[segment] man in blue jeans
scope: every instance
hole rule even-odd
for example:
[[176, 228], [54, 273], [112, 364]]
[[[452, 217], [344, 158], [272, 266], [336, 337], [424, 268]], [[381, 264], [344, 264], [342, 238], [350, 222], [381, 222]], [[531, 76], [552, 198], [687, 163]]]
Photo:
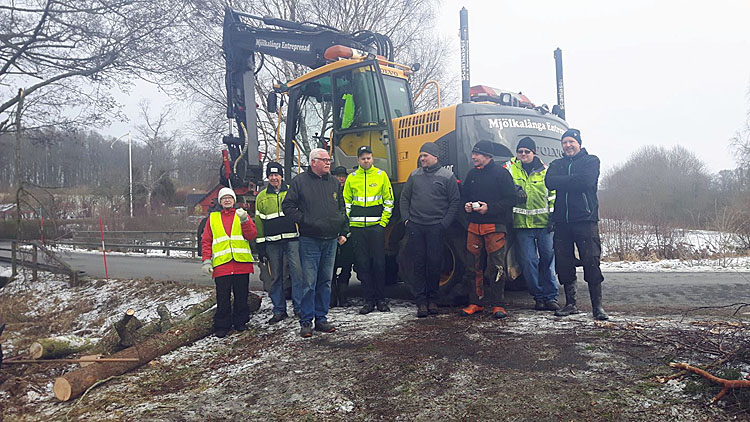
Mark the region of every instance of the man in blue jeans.
[[513, 209], [515, 235], [520, 251], [521, 264], [528, 291], [534, 297], [536, 310], [545, 310], [556, 311], [560, 308], [557, 301], [558, 289], [554, 271], [553, 237], [550, 229], [549, 216], [554, 207], [555, 191], [549, 191], [545, 185], [546, 166], [536, 155], [536, 146], [533, 138], [525, 137], [519, 141], [516, 147], [516, 157], [505, 163], [504, 167], [509, 170], [522, 197], [526, 197], [525, 202], [516, 205]]
[[299, 242], [299, 251], [302, 270], [301, 285], [292, 285], [292, 293], [295, 301], [300, 307], [300, 335], [306, 338], [312, 336], [314, 319], [314, 330], [324, 332], [335, 332], [335, 327], [326, 320], [330, 303], [331, 287], [337, 244], [345, 244], [348, 227], [343, 200], [337, 179], [330, 172], [331, 158], [326, 150], [317, 148], [311, 151], [309, 157], [309, 170], [294, 177], [282, 205], [282, 211], [298, 225], [300, 235]]
[[[282, 212], [281, 205], [288, 191], [288, 186], [283, 181], [283, 167], [277, 162], [268, 163], [266, 174], [270, 185], [256, 196], [255, 222], [258, 234], [256, 240], [258, 255], [267, 261], [271, 279], [268, 289], [269, 296], [273, 304], [272, 317], [268, 320], [268, 324], [278, 323], [287, 317], [286, 300], [284, 289], [284, 261], [287, 261], [292, 284], [300, 285], [301, 273], [301, 267], [299, 253], [298, 231], [295, 223]], [[297, 312], [300, 305], [294, 300], [294, 308]]]

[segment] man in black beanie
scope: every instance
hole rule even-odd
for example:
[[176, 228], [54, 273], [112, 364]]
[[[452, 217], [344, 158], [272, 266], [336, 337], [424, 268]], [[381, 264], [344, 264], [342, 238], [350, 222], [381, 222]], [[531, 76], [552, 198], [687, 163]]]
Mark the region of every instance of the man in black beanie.
[[[276, 162], [271, 162], [267, 165], [266, 174], [270, 184], [256, 196], [255, 205], [255, 222], [258, 234], [256, 240], [259, 258], [267, 263], [271, 277], [268, 288], [269, 296], [273, 304], [272, 317], [267, 321], [271, 325], [281, 321], [287, 317], [286, 299], [284, 290], [284, 270], [286, 261], [293, 287], [298, 286], [302, 277], [302, 273], [299, 252], [298, 230], [294, 222], [282, 212], [281, 205], [288, 193], [288, 185], [283, 182], [283, 166]], [[293, 308], [296, 313], [300, 309], [300, 305], [293, 300]]]
[[602, 295], [601, 284], [604, 279], [600, 269], [601, 243], [598, 230], [598, 199], [597, 195], [600, 161], [595, 155], [591, 155], [582, 147], [580, 130], [570, 128], [562, 135], [561, 142], [564, 156], [552, 162], [547, 171], [545, 182], [548, 189], [557, 191], [555, 206], [550, 220], [555, 224], [554, 240], [555, 266], [559, 280], [565, 289], [566, 305], [561, 309], [555, 312], [555, 316], [566, 316], [579, 312], [576, 306], [576, 286], [575, 247], [577, 246], [584, 269], [584, 279], [588, 284], [594, 319], [605, 320], [609, 318], [602, 307]]
[[[496, 318], [506, 318], [508, 314], [504, 307], [504, 289], [508, 278], [506, 254], [506, 237], [509, 227], [513, 222], [512, 209], [520, 200], [511, 175], [493, 160], [493, 153], [497, 146], [488, 140], [481, 140], [473, 146], [471, 157], [475, 168], [471, 169], [462, 183], [461, 198], [469, 223], [467, 238], [467, 249], [472, 257], [472, 271], [474, 275], [474, 282], [469, 294], [470, 304], [461, 311], [461, 315], [471, 315], [483, 311], [485, 306], [491, 307], [491, 313]], [[487, 278], [482, 263], [486, 251], [487, 260]]]
[[411, 173], [405, 185], [399, 201], [399, 209], [408, 235], [407, 248], [410, 258], [413, 262], [413, 274], [408, 275], [413, 279], [410, 286], [415, 297], [418, 310], [417, 317], [425, 317], [429, 314], [438, 314], [438, 308], [436, 303], [439, 285], [440, 272], [442, 267], [441, 256], [442, 246], [445, 234], [455, 217], [460, 205], [460, 196], [456, 179], [452, 171], [440, 165], [439, 160], [440, 149], [435, 143], [427, 142], [420, 149], [419, 159], [421, 166]]

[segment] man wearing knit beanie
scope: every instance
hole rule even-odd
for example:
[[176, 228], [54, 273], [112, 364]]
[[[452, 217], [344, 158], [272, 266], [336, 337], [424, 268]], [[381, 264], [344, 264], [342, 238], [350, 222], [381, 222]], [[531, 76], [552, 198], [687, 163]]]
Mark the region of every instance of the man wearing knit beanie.
[[408, 263], [403, 263], [405, 267], [409, 267], [411, 271], [407, 270], [410, 281], [409, 285], [415, 297], [418, 310], [416, 316], [422, 318], [439, 312], [436, 302], [442, 265], [441, 251], [446, 232], [451, 225], [460, 207], [460, 195], [456, 179], [452, 171], [438, 163], [439, 148], [435, 143], [427, 142], [420, 149], [420, 167], [411, 173], [405, 185], [400, 198], [399, 207], [408, 237], [406, 248], [408, 252]]
[[516, 157], [505, 163], [504, 167], [509, 171], [520, 194], [525, 200], [513, 207], [513, 224], [522, 268], [528, 292], [534, 297], [536, 310], [546, 310], [555, 311], [559, 309], [557, 302], [558, 290], [554, 269], [553, 235], [548, 228], [550, 213], [554, 206], [555, 192], [547, 189], [544, 183], [547, 167], [536, 154], [536, 144], [531, 137], [523, 137], [516, 146]]
[[560, 142], [565, 156], [552, 162], [547, 171], [545, 182], [548, 189], [556, 191], [557, 195], [551, 219], [555, 226], [555, 232], [553, 241], [555, 256], [555, 265], [560, 284], [565, 288], [566, 304], [563, 308], [555, 312], [555, 316], [566, 316], [579, 312], [576, 306], [576, 284], [575, 247], [577, 247], [584, 267], [584, 279], [588, 284], [594, 319], [605, 320], [609, 318], [602, 307], [602, 291], [601, 284], [604, 279], [600, 267], [601, 243], [598, 230], [598, 201], [597, 192], [600, 169], [600, 160], [594, 155], [588, 154], [585, 148], [581, 148], [581, 135], [578, 129], [569, 129], [563, 135]]
[[[256, 208], [255, 221], [258, 233], [256, 241], [259, 255], [264, 263], [270, 267], [271, 280], [268, 284], [267, 290], [273, 305], [272, 312], [272, 317], [268, 320], [268, 324], [274, 324], [283, 320], [288, 317], [284, 282], [288, 273], [292, 286], [299, 286], [302, 279], [302, 272], [299, 251], [299, 235], [295, 222], [281, 211], [281, 206], [288, 192], [288, 185], [282, 181], [283, 169], [280, 163], [270, 162], [267, 166], [266, 173], [270, 184], [256, 196], [255, 204]], [[301, 307], [297, 297], [293, 296], [293, 308], [296, 314]], [[285, 271], [285, 262], [287, 263], [288, 271]]]

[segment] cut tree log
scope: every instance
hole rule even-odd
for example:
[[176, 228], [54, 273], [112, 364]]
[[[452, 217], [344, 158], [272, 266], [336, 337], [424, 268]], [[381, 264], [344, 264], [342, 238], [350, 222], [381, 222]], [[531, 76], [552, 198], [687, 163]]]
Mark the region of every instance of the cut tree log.
[[[160, 356], [205, 337], [213, 332], [213, 318], [215, 311], [211, 310], [196, 315], [187, 320], [181, 321], [165, 332], [157, 333], [134, 346], [110, 355], [109, 358], [138, 358], [136, 362], [110, 363], [104, 365], [98, 362], [71, 372], [55, 379], [53, 391], [58, 399], [62, 401], [68, 401], [81, 395], [98, 381], [122, 374], [139, 367]], [[260, 307], [262, 298], [258, 295], [251, 292], [247, 298], [251, 313], [257, 311]], [[206, 300], [201, 305], [209, 308], [215, 304], [215, 297], [209, 306], [205, 304], [212, 301]]]
[[79, 353], [94, 348], [98, 344], [93, 341], [76, 336], [63, 336], [59, 337], [39, 339], [30, 346], [29, 351], [29, 356], [33, 359], [49, 359], [63, 357], [75, 353]]
[[136, 362], [116, 362], [104, 364], [96, 363], [70, 372], [56, 379], [53, 388], [56, 397], [63, 402], [79, 396], [98, 381], [114, 376], [120, 375], [145, 364], [157, 357], [170, 352], [182, 346], [190, 344], [210, 334], [213, 330], [213, 311], [199, 315], [191, 320], [180, 323], [163, 333], [158, 333], [140, 343], [136, 346], [125, 349], [110, 356], [112, 358], [138, 358]]

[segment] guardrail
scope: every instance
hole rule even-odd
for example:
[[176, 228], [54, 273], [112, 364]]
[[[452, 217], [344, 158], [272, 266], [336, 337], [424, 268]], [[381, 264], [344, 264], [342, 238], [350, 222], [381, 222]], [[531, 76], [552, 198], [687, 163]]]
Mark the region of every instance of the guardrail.
[[[197, 239], [196, 232], [190, 231], [104, 231], [104, 246], [108, 252], [113, 250], [137, 252], [146, 254], [150, 250], [161, 250], [169, 257], [171, 251], [191, 251], [194, 258], [197, 251]], [[101, 231], [79, 231], [73, 234], [72, 240], [56, 240], [54, 244], [93, 249], [102, 248]]]
[[[70, 286], [74, 287], [78, 285], [79, 277], [83, 272], [76, 271], [45, 246], [35, 241], [19, 241], [11, 240], [11, 248], [4, 248], [0, 247], [0, 251], [10, 251], [11, 257], [0, 256], [0, 261], [10, 262], [12, 269], [12, 278], [17, 275], [19, 266], [30, 268], [32, 271], [32, 281], [38, 281], [38, 270], [68, 275]], [[45, 262], [39, 262], [41, 252]]]

